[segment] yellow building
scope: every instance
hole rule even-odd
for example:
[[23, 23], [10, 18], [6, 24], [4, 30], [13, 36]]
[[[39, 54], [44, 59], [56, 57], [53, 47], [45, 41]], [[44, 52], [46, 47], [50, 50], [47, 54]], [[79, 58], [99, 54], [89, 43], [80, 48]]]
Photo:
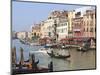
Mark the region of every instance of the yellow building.
[[32, 26], [32, 30], [31, 33], [32, 37], [36, 37], [34, 36], [39, 37], [40, 37], [41, 33], [41, 24], [34, 24], [34, 26]]
[[45, 23], [47, 22], [43, 21], [41, 23], [41, 38], [43, 38], [47, 35], [46, 30], [47, 32], [47, 25]]
[[[55, 11], [54, 10], [53, 15], [55, 12], [55, 16], [56, 14], [58, 18], [64, 20], [62, 19], [66, 19], [66, 23], [67, 22], [69, 23], [66, 25], [68, 25], [66, 29], [67, 30], [66, 33], [68, 32], [67, 38], [68, 37], [72, 37], [73, 36], [72, 29], [72, 19], [75, 18], [75, 10], [69, 11], [64, 10], [62, 11], [57, 11], [59, 12]], [[59, 23], [61, 22], [59, 21], [58, 21]]]
[[84, 36], [87, 37], [94, 37], [95, 39], [96, 29], [96, 23], [95, 19], [96, 21], [95, 9], [91, 10], [86, 10], [86, 12], [83, 17], [84, 23]]
[[75, 11], [74, 10], [72, 11], [68, 11], [68, 36], [71, 37], [73, 36], [72, 27], [72, 19], [75, 18]]

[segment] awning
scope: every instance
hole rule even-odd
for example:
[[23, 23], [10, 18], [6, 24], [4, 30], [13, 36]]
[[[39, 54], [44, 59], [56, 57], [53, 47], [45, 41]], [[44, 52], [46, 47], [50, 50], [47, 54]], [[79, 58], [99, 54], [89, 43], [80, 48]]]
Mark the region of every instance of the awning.
[[59, 41], [69, 41], [74, 39], [72, 38], [64, 38]]

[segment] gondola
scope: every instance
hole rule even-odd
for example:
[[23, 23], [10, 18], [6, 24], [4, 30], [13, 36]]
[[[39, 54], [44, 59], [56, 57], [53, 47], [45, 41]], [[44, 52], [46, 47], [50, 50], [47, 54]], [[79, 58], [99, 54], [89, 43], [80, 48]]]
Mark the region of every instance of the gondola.
[[47, 52], [47, 53], [50, 57], [59, 58], [66, 59], [64, 58], [69, 58], [70, 57], [70, 53], [69, 55], [62, 55], [51, 53]]
[[[37, 64], [39, 63], [39, 60], [38, 60], [34, 63]], [[25, 62], [29, 62], [29, 58], [28, 60], [24, 61]]]
[[77, 51], [81, 51], [85, 52], [89, 50], [90, 46], [90, 43], [86, 42], [84, 42], [81, 47], [77, 48]]

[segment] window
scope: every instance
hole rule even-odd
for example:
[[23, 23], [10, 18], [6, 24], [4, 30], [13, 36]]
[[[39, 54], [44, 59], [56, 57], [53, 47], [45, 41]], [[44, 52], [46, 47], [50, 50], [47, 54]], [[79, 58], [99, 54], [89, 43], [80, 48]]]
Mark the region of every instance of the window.
[[89, 18], [89, 16], [86, 17]]
[[61, 26], [59, 25], [61, 24], [57, 24], [57, 27]]
[[62, 34], [64, 30], [62, 28]]
[[93, 32], [93, 28], [92, 29], [91, 27], [90, 32]]
[[36, 36], [36, 33], [34, 33], [34, 36]]
[[91, 16], [91, 19], [93, 19], [93, 13]]
[[49, 37], [51, 37], [51, 32], [47, 33], [49, 34]]
[[90, 23], [91, 26], [93, 26], [93, 19]]
[[83, 31], [85, 32], [85, 27]]
[[66, 27], [67, 25], [69, 23], [66, 23]]
[[59, 29], [57, 29], [57, 33], [59, 33]]
[[67, 30], [67, 28], [65, 28], [65, 33]]
[[31, 34], [34, 35], [34, 33]]
[[87, 31], [88, 33], [88, 29], [87, 27]]
[[84, 27], [86, 23], [84, 21]]
[[89, 23], [87, 20], [87, 25], [88, 27]]

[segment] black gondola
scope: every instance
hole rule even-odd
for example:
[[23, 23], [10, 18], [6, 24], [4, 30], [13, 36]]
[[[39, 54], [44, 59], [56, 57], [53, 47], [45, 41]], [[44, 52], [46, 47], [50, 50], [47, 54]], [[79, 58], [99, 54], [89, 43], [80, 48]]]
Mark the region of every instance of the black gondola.
[[60, 54], [56, 55], [53, 53], [52, 52], [50, 53], [47, 52], [47, 53], [50, 57], [59, 58], [66, 59], [64, 58], [69, 58], [70, 56], [70, 54], [65, 56], [66, 55], [62, 56], [64, 55], [58, 55]]

